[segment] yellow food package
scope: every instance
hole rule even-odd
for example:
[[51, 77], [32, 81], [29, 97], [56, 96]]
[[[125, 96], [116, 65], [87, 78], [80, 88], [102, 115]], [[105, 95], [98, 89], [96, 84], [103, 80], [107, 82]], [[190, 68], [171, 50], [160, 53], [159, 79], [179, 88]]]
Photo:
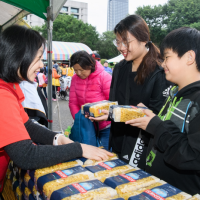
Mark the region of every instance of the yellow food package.
[[[114, 153], [113, 152], [113, 156], [109, 156], [109, 158], [107, 160], [99, 161], [88, 159], [85, 161], [83, 165], [84, 167], [98, 164], [98, 163], [111, 160], [118, 159], [117, 155]], [[101, 146], [100, 148], [102, 148]]]
[[146, 172], [137, 168], [138, 169], [131, 169], [120, 174], [116, 176], [109, 177], [103, 182], [107, 185], [111, 187], [116, 190], [120, 196], [124, 194], [125, 193], [131, 192], [139, 189], [150, 185], [161, 180], [154, 176], [153, 176]]
[[126, 171], [130, 169], [134, 169], [131, 166], [126, 164], [126, 163], [119, 159], [113, 159], [103, 162], [98, 162], [94, 165], [90, 166], [86, 166], [85, 168], [93, 173], [94, 173], [95, 178], [99, 179], [100, 181], [104, 182], [107, 177], [114, 175], [118, 175], [120, 173], [124, 173], [122, 172]]
[[47, 174], [38, 178], [37, 185], [37, 187], [39, 191], [43, 191], [43, 195], [44, 199], [51, 196], [52, 192], [59, 189], [64, 187], [67, 185], [78, 182], [87, 180], [94, 179], [94, 174], [90, 172], [81, 166], [75, 166], [77, 167], [68, 168], [64, 170], [55, 171], [55, 172]]
[[76, 183], [72, 184], [60, 189], [53, 192], [51, 196], [51, 200], [94, 200], [111, 199], [112, 199], [117, 196], [117, 191], [109, 187], [100, 181], [95, 179], [93, 180], [92, 180]]
[[113, 105], [111, 106], [110, 107], [109, 112], [109, 116], [113, 121], [118, 122], [124, 122], [134, 119], [142, 117], [146, 116], [145, 115], [143, 111], [143, 109], [148, 109], [145, 107], [127, 106], [119, 105]]
[[32, 193], [31, 190], [27, 187], [25, 187], [24, 193], [25, 199], [29, 199], [29, 195], [33, 194]]
[[195, 195], [188, 199], [189, 200], [200, 200], [200, 195], [198, 194]]
[[130, 200], [135, 200], [143, 198], [144, 199], [158, 199], [162, 200], [166, 199], [167, 200], [186, 200], [190, 198], [192, 196], [186, 193], [163, 181], [159, 181], [145, 188], [140, 189], [134, 192], [127, 193], [123, 195], [122, 194], [123, 198]]
[[81, 109], [81, 113], [85, 115], [88, 115], [92, 117], [98, 117], [104, 115], [104, 113], [102, 113], [102, 110], [109, 110], [109, 107], [112, 105], [118, 105], [118, 102], [116, 102], [104, 100], [105, 101], [101, 101], [93, 103], [89, 103], [82, 105]]
[[16, 189], [16, 193], [15, 191], [16, 195], [16, 196], [18, 200], [22, 200], [22, 193], [19, 187], [19, 185]]
[[42, 176], [46, 174], [54, 172], [59, 170], [63, 170], [68, 168], [80, 165], [83, 165], [83, 162], [80, 160], [74, 160], [76, 161], [72, 161], [59, 164], [44, 168], [35, 170], [34, 178], [34, 182], [37, 183], [37, 179]]

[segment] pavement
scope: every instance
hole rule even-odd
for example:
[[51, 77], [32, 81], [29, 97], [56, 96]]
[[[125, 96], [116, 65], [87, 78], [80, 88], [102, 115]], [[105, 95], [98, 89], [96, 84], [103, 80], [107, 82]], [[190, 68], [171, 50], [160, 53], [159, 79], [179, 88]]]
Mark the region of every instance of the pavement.
[[[73, 122], [73, 119], [70, 112], [69, 107], [69, 101], [58, 99], [59, 108], [60, 114], [60, 119], [63, 132], [68, 126], [72, 126]], [[52, 109], [53, 121], [53, 125], [52, 127], [53, 131], [61, 131], [60, 125], [59, 121], [58, 112], [57, 102], [54, 102], [53, 100], [52, 105]]]

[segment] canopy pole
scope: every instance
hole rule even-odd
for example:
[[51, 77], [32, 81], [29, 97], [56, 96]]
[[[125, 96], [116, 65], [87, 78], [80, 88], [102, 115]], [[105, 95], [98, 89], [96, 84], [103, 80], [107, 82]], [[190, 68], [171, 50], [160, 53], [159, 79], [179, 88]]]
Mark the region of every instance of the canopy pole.
[[53, 28], [52, 11], [52, 0], [50, 0], [50, 5], [47, 9], [47, 24], [48, 30], [47, 28], [48, 34], [47, 48], [48, 64], [48, 127], [51, 131], [52, 129], [52, 125], [53, 121], [52, 116], [52, 34]]

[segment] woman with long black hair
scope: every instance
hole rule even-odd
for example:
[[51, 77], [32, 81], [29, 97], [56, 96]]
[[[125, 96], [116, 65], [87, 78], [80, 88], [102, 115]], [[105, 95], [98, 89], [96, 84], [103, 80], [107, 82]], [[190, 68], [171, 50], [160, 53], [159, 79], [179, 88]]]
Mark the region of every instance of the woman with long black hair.
[[[24, 80], [25, 80], [31, 83], [33, 82], [37, 74], [43, 66], [42, 57], [45, 45], [45, 39], [37, 32], [31, 29], [19, 26], [11, 26], [3, 31], [0, 36], [0, 75], [0, 109], [1, 113], [0, 118], [0, 197], [3, 187], [3, 182], [10, 157], [17, 166], [23, 169], [35, 169], [52, 166], [81, 156], [92, 159], [101, 160], [108, 158], [108, 156], [112, 154], [104, 150], [91, 146], [74, 142], [60, 134], [55, 133], [32, 122], [29, 118], [21, 104], [24, 100], [24, 96], [18, 84]], [[35, 145], [33, 142], [42, 144], [44, 145]]]
[[[170, 85], [170, 83], [166, 81], [164, 72], [162, 67], [160, 67], [162, 59], [161, 59], [159, 50], [153, 43], [150, 38], [150, 34], [148, 26], [144, 20], [139, 15], [129, 15], [118, 23], [114, 30], [117, 39], [113, 41], [117, 48], [124, 57], [122, 61], [115, 66], [113, 73], [109, 100], [114, 101], [118, 101], [118, 105], [145, 105], [155, 113], [158, 113], [167, 94], [167, 89]], [[119, 155], [119, 158], [133, 166], [145, 169], [146, 152], [149, 140], [149, 134], [138, 128], [120, 122], [116, 123], [112, 121], [111, 124], [110, 145], [113, 151]], [[109, 120], [107, 115], [97, 118], [89, 118], [92, 120]], [[142, 104], [138, 103], [142, 102]]]

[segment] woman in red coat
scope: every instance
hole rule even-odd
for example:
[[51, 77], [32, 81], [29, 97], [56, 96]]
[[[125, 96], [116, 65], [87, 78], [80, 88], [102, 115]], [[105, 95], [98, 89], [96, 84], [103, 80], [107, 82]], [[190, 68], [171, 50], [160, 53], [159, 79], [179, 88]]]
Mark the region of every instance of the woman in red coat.
[[[85, 51], [78, 51], [72, 55], [70, 60], [72, 68], [73, 67], [76, 74], [73, 76], [70, 90], [69, 101], [69, 107], [73, 118], [75, 118], [75, 114], [80, 110], [82, 105], [86, 103], [91, 103], [104, 100], [108, 100], [109, 98], [110, 87], [112, 76], [105, 71], [103, 66]], [[104, 122], [99, 122], [100, 135], [100, 139], [103, 146], [108, 150], [108, 145], [110, 130], [110, 122]]]
[[[1, 33], [0, 38], [0, 97], [0, 109], [1, 113], [0, 118], [0, 200], [3, 187], [3, 182], [10, 157], [17, 166], [23, 169], [35, 169], [47, 167], [67, 161], [81, 156], [92, 159], [101, 160], [106, 159], [113, 154], [99, 148], [84, 144], [74, 142], [63, 136], [38, 125], [32, 122], [29, 118], [21, 104], [25, 99], [19, 84], [23, 80], [29, 81], [31, 83], [33, 82], [37, 74], [43, 66], [42, 57], [46, 41], [37, 31], [20, 26], [10, 26]], [[33, 143], [40, 143], [44, 145], [36, 145]]]

